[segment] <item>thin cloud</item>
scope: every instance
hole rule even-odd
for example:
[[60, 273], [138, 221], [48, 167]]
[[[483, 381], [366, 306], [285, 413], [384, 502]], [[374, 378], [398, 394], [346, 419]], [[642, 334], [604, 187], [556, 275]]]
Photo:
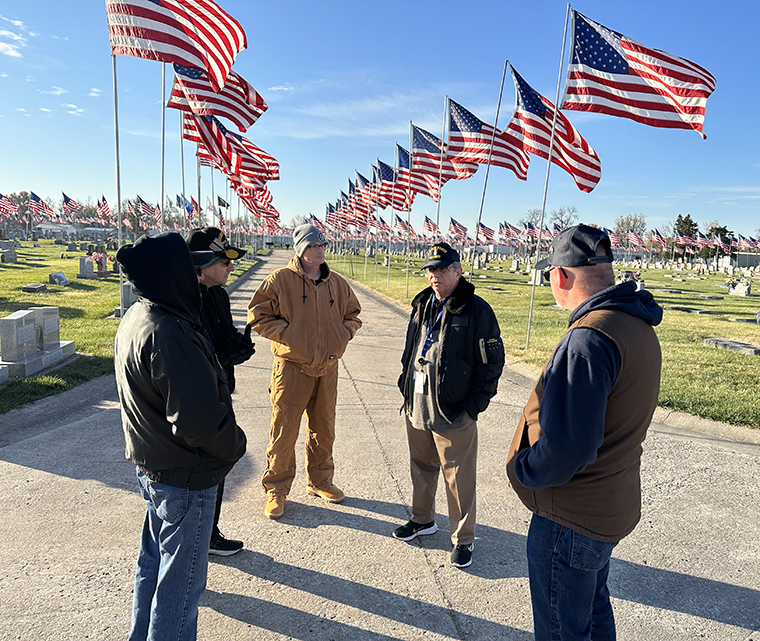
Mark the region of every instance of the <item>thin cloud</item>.
[[22, 112], [26, 112], [27, 110], [23, 108], [16, 108], [16, 110]]
[[19, 47], [16, 45], [0, 42], [0, 54], [5, 55], [12, 57], [22, 58], [23, 56], [19, 51]]
[[84, 110], [80, 108], [73, 104], [65, 103], [61, 105], [67, 109], [67, 113], [77, 116], [81, 116]]
[[39, 90], [41, 94], [54, 95], [62, 95], [68, 93], [68, 90], [57, 86], [53, 86], [52, 90]]
[[286, 84], [273, 86], [274, 87], [270, 87], [266, 90], [275, 92], [278, 91], [293, 91], [295, 88], [291, 85], [287, 83]]
[[97, 88], [91, 88], [88, 97], [100, 97], [102, 92], [102, 90]]
[[51, 113], [51, 110], [46, 108], [39, 108], [40, 111], [48, 113]]
[[0, 73], [0, 77], [4, 78], [9, 76], [7, 75], [9, 74], [2, 72], [4, 73]]

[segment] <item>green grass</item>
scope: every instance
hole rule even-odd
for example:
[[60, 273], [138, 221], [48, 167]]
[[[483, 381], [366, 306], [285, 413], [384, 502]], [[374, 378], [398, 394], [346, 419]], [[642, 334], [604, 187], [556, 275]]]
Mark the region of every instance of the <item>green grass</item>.
[[[58, 306], [59, 310], [61, 340], [74, 340], [77, 353], [84, 355], [80, 360], [44, 375], [11, 381], [0, 389], [0, 413], [66, 390], [99, 376], [113, 373], [113, 343], [119, 320], [110, 317], [119, 303], [119, 273], [97, 280], [76, 279], [81, 252], [67, 252], [64, 245], [55, 245], [52, 240], [40, 240], [40, 248], [33, 248], [31, 242], [23, 242], [23, 248], [16, 248], [18, 263], [0, 263], [0, 317], [35, 306]], [[72, 284], [66, 286], [47, 284], [49, 272], [62, 271]], [[50, 292], [33, 294], [22, 292], [20, 287], [30, 283], [46, 283]], [[246, 261], [232, 273], [230, 283], [254, 263]]]
[[[676, 305], [712, 311], [711, 315], [700, 315], [665, 309], [663, 322], [656, 328], [663, 352], [663, 365], [659, 404], [663, 407], [718, 421], [760, 427], [760, 358], [703, 346], [702, 339], [716, 337], [760, 345], [760, 325], [727, 321], [729, 317], [754, 318], [760, 306], [760, 280], [753, 280], [756, 289], [751, 297], [728, 296], [725, 290], [725, 276], [713, 276], [697, 280], [687, 279], [693, 273], [651, 269], [643, 271], [642, 278], [661, 306]], [[476, 270], [474, 281], [480, 295], [491, 304], [499, 321], [508, 358], [523, 362], [539, 371], [566, 329], [568, 312], [553, 308], [554, 300], [548, 287], [536, 288], [529, 349], [525, 349], [531, 291], [527, 276], [508, 273], [508, 261], [500, 264], [505, 271]], [[405, 262], [402, 257], [391, 257], [390, 289], [387, 285], [387, 268], [378, 265], [376, 282], [374, 258], [370, 258], [364, 279], [364, 256], [343, 257], [334, 255], [327, 258], [332, 268], [405, 304], [409, 304], [414, 295], [428, 284], [419, 271], [423, 263], [421, 259], [412, 260], [407, 294]], [[697, 299], [697, 294], [724, 296], [723, 300]], [[663, 293], [657, 289], [679, 289], [681, 294]], [[495, 286], [501, 290], [485, 290], [482, 286]], [[682, 283], [668, 276], [684, 278]]]

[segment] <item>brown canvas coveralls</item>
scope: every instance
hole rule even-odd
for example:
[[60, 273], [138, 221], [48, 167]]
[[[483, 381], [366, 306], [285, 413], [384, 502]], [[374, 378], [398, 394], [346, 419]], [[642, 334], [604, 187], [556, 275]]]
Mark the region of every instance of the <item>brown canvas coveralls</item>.
[[271, 348], [274, 355], [270, 387], [272, 410], [266, 470], [261, 481], [266, 492], [279, 495], [288, 495], [295, 475], [295, 447], [303, 413], [307, 416], [306, 462], [307, 485], [319, 488], [329, 487], [333, 482], [334, 464], [332, 454], [334, 435], [338, 372], [338, 360], [362, 323], [358, 318], [361, 308], [357, 298], [344, 278], [330, 271], [326, 263], [321, 264], [321, 278], [316, 282], [304, 274], [298, 257], [294, 255], [287, 267], [276, 270], [263, 281], [248, 305], [248, 321], [259, 335], [271, 340]]

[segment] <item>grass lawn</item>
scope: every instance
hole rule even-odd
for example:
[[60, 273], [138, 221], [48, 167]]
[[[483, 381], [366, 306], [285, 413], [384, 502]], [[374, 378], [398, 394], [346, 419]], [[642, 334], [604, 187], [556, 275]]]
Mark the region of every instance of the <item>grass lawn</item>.
[[[101, 375], [113, 373], [113, 342], [119, 321], [110, 317], [119, 303], [119, 273], [97, 280], [75, 279], [79, 269], [79, 258], [83, 252], [65, 252], [66, 245], [55, 245], [52, 240], [40, 240], [40, 248], [33, 248], [31, 242], [22, 242], [23, 248], [16, 248], [18, 263], [0, 263], [0, 317], [35, 306], [58, 306], [59, 310], [61, 340], [74, 340], [77, 353], [85, 355], [76, 362], [43, 375], [12, 381], [0, 389], [0, 414], [33, 401], [63, 391]], [[48, 283], [48, 273], [62, 271], [71, 282], [69, 286], [46, 285], [51, 292], [34, 294], [21, 292], [21, 286], [31, 283]], [[247, 261], [232, 274], [230, 282], [253, 264]]]
[[[712, 276], [690, 280], [692, 273], [652, 269], [643, 271], [642, 278], [661, 306], [674, 305], [706, 310], [711, 314], [697, 314], [665, 309], [663, 321], [656, 329], [664, 353], [659, 404], [663, 407], [729, 423], [760, 427], [760, 357], [702, 346], [702, 339], [719, 337], [760, 346], [760, 325], [727, 321], [729, 317], [754, 318], [760, 308], [760, 280], [753, 280], [756, 290], [751, 297], [728, 296], [725, 289], [725, 276]], [[480, 295], [492, 305], [500, 324], [507, 356], [541, 370], [566, 328], [569, 312], [551, 307], [555, 303], [548, 286], [536, 288], [529, 349], [525, 349], [531, 291], [527, 275], [508, 273], [508, 261], [491, 265], [502, 266], [505, 271], [476, 270], [473, 281]], [[419, 272], [424, 260], [412, 260], [407, 294], [405, 263], [403, 257], [392, 257], [389, 288], [387, 268], [378, 265], [376, 279], [374, 258], [369, 259], [365, 279], [364, 256], [345, 257], [333, 255], [327, 257], [331, 268], [406, 304], [428, 283]], [[725, 297], [721, 300], [701, 299], [699, 294]], [[680, 294], [662, 292], [658, 289], [681, 290]], [[494, 291], [483, 287], [498, 287]]]

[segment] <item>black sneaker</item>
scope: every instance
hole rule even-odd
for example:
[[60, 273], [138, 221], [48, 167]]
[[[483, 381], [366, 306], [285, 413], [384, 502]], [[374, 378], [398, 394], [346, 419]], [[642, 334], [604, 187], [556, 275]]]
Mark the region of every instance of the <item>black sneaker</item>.
[[461, 544], [454, 547], [451, 553], [449, 563], [455, 567], [462, 568], [470, 566], [472, 562], [472, 544], [466, 545]]
[[224, 556], [230, 556], [235, 554], [244, 548], [244, 542], [237, 540], [226, 539], [220, 532], [216, 537], [211, 540], [209, 550], [209, 554]]
[[392, 534], [393, 537], [403, 541], [410, 541], [421, 535], [431, 535], [437, 531], [437, 526], [435, 522], [420, 524], [410, 520], [410, 521], [394, 530]]

